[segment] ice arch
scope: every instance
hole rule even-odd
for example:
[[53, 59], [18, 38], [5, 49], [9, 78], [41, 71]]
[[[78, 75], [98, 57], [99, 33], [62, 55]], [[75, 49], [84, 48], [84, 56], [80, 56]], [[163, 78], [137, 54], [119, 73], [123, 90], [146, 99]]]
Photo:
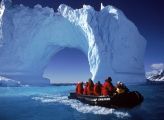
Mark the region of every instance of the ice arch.
[[65, 48], [63, 49], [52, 57], [50, 61], [46, 67], [44, 71], [43, 77], [50, 79], [51, 83], [65, 83], [67, 79], [67, 83], [69, 83], [81, 81], [86, 81], [90, 76], [91, 78], [91, 74], [89, 70], [89, 64], [87, 58], [87, 56], [80, 50], [73, 48]]
[[45, 84], [46, 82], [42, 77], [43, 72], [51, 57], [51, 56], [55, 54], [61, 50], [66, 47], [75, 48], [79, 49], [85, 53], [88, 59], [93, 80], [104, 80], [108, 76], [113, 76], [114, 81], [119, 80], [127, 81], [132, 82], [136, 79], [139, 80], [143, 80], [144, 76], [144, 67], [143, 63], [144, 53], [146, 42], [144, 38], [140, 35], [137, 29], [133, 23], [129, 21], [121, 11], [111, 6], [107, 6], [103, 8], [99, 11], [95, 11], [91, 6], [84, 5], [83, 8], [74, 10], [66, 5], [59, 5], [58, 12], [54, 13], [53, 9], [47, 7], [43, 8], [39, 5], [37, 5], [33, 8], [29, 8], [22, 5], [13, 7], [10, 0], [4, 0], [1, 2], [0, 17], [0, 37], [1, 35], [0, 41], [1, 45], [0, 50], [0, 75], [12, 78], [21, 80], [22, 83], [35, 84]]

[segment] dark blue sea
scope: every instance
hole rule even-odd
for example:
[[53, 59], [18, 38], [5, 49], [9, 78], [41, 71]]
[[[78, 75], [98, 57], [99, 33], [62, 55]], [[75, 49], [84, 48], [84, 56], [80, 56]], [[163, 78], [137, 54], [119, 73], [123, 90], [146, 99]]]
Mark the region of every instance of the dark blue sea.
[[82, 103], [76, 100], [69, 100], [67, 97], [68, 93], [75, 90], [75, 86], [59, 86], [37, 87], [31, 87], [27, 86], [23, 87], [0, 87], [0, 120], [164, 120], [164, 84], [143, 84], [141, 85], [129, 85], [130, 90], [136, 90], [140, 92], [144, 97], [144, 101], [141, 105], [136, 107], [132, 109], [109, 109], [101, 107], [94, 106], [90, 106]]

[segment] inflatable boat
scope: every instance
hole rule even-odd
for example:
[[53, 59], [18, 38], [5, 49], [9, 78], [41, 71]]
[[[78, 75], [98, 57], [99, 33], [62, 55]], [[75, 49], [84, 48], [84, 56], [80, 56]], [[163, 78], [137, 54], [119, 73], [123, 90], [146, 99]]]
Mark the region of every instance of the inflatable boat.
[[143, 99], [144, 99], [142, 95], [138, 92], [137, 91], [133, 91], [131, 92], [124, 93], [120, 94], [117, 94], [113, 96], [101, 96], [85, 95], [78, 95], [75, 93], [69, 93], [71, 94], [67, 97], [70, 99], [76, 99], [84, 103], [91, 105], [104, 107], [111, 108], [132, 108], [142, 103]]

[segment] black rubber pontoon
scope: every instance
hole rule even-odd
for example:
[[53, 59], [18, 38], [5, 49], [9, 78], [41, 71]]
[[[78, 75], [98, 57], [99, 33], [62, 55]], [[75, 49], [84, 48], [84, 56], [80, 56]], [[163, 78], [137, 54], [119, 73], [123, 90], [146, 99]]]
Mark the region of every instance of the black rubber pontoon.
[[84, 95], [78, 95], [75, 93], [69, 93], [71, 94], [67, 97], [70, 99], [76, 99], [82, 102], [90, 105], [99, 106], [110, 108], [132, 108], [142, 103], [143, 99], [143, 97], [139, 92], [135, 91], [131, 92], [121, 94], [117, 94], [111, 97], [109, 96], [100, 96]]

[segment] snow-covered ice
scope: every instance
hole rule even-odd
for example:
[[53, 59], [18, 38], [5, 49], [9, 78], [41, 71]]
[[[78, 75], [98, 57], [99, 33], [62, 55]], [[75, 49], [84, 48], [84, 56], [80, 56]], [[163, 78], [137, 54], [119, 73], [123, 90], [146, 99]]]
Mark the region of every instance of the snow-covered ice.
[[50, 60], [55, 54], [61, 50], [66, 47], [79, 49], [84, 52], [88, 59], [90, 68], [90, 72], [92, 73], [92, 79], [96, 81], [99, 80], [104, 80], [107, 76], [112, 76], [114, 82], [118, 80], [125, 82], [125, 81], [132, 82], [136, 81], [141, 82], [144, 78], [144, 54], [146, 45], [146, 41], [139, 32], [135, 25], [126, 17], [122, 11], [110, 5], [106, 6], [102, 6], [100, 11], [95, 11], [94, 8], [88, 5], [84, 5], [82, 9], [73, 9], [67, 5], [61, 4], [56, 12], [51, 8], [47, 7], [43, 7], [40, 5], [36, 5], [33, 9], [22, 5], [13, 6], [11, 0], [2, 0], [0, 10], [0, 75], [8, 77], [19, 80], [24, 84], [46, 84], [50, 81], [44, 79], [42, 76], [46, 67]]
[[164, 82], [164, 64], [162, 63], [158, 64], [152, 64], [151, 66], [152, 70], [148, 72], [146, 72], [146, 77], [149, 81], [160, 82]]
[[160, 71], [156, 70], [154, 70], [150, 72], [147, 72], [146, 76], [149, 81], [157, 81], [158, 83], [158, 81], [162, 82], [163, 81], [164, 83], [164, 70], [158, 70]]

